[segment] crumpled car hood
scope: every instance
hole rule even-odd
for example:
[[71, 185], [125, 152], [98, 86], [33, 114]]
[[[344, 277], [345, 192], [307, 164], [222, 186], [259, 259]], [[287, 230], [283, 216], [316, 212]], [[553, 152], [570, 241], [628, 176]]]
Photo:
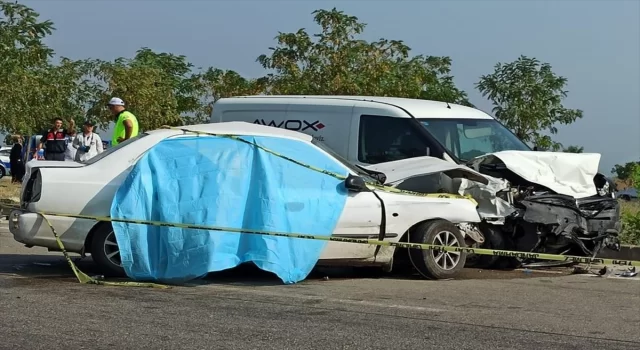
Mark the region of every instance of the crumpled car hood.
[[386, 184], [392, 184], [417, 176], [439, 173], [444, 173], [452, 178], [467, 177], [474, 181], [487, 184], [488, 180], [486, 176], [464, 165], [457, 164], [433, 157], [427, 156], [423, 156], [382, 163], [367, 166], [364, 168], [384, 173], [386, 177]]
[[437, 174], [444, 174], [445, 176], [440, 176], [438, 187], [450, 193], [457, 193], [463, 195], [471, 195], [479, 204], [478, 212], [483, 218], [494, 221], [503, 219], [515, 210], [508, 202], [496, 196], [498, 192], [508, 190], [509, 186], [507, 181], [482, 174], [465, 165], [457, 164], [433, 157], [423, 156], [366, 166], [365, 168], [384, 173], [387, 178], [386, 184], [402, 189], [421, 192], [424, 188], [420, 185], [429, 181], [426, 176]]
[[593, 179], [597, 174], [601, 155], [596, 153], [573, 153], [526, 151], [502, 151], [475, 158], [471, 162], [471, 166], [478, 172], [481, 164], [501, 162], [511, 171], [525, 180], [545, 187], [559, 194], [569, 195], [577, 199], [592, 196], [598, 193]]

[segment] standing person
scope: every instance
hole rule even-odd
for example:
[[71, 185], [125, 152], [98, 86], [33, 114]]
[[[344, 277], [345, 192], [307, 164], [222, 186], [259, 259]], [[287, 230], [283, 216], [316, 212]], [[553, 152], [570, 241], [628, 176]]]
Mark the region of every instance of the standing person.
[[89, 121], [85, 121], [83, 125], [83, 132], [77, 135], [73, 142], [73, 147], [78, 150], [75, 157], [75, 161], [80, 162], [85, 161], [103, 152], [103, 143], [99, 135], [93, 132], [93, 123]]
[[62, 129], [63, 121], [61, 118], [54, 118], [53, 123], [53, 127], [45, 132], [42, 136], [34, 153], [34, 158], [36, 158], [40, 150], [44, 147], [44, 156], [45, 160], [64, 161], [65, 159], [65, 154], [67, 143], [66, 141], [67, 137], [67, 132]]
[[138, 122], [136, 117], [130, 112], [125, 109], [124, 102], [122, 99], [115, 97], [109, 101], [108, 106], [109, 109], [115, 118], [115, 127], [112, 138], [111, 147], [114, 147], [123, 142], [138, 135]]
[[77, 134], [75, 123], [76, 122], [71, 118], [65, 141], [66, 145], [65, 150], [65, 161], [74, 161], [76, 156], [77, 149], [73, 147], [73, 141]]
[[12, 138], [14, 143], [12, 148], [10, 152], [10, 166], [12, 177], [12, 183], [21, 182], [25, 171], [25, 167], [23, 161], [22, 153], [23, 147], [23, 139], [21, 135], [14, 135]]

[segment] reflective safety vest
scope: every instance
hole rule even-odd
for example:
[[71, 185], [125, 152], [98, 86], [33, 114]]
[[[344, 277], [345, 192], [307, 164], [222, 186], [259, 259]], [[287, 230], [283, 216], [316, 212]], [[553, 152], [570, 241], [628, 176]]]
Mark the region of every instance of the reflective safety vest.
[[130, 137], [132, 138], [138, 135], [139, 129], [137, 118], [130, 111], [124, 110], [118, 114], [112, 138], [111, 145], [112, 147], [118, 145], [118, 138], [125, 138], [126, 134], [126, 130], [124, 124], [124, 120], [130, 120], [133, 125], [133, 129]]

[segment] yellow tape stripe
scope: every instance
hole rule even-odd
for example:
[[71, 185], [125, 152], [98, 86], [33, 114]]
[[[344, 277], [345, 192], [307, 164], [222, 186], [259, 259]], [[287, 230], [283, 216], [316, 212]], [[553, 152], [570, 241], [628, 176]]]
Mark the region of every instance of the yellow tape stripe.
[[62, 252], [66, 260], [77, 279], [82, 284], [92, 284], [110, 286], [144, 287], [149, 288], [157, 288], [166, 289], [171, 287], [155, 283], [133, 282], [132, 281], [120, 282], [104, 281], [95, 279], [82, 272], [75, 264], [70, 257], [57, 233], [57, 232], [47, 217], [39, 213], [38, 213], [49, 227], [51, 230], [56, 240], [57, 244]]
[[[168, 286], [152, 283], [130, 282], [112, 282], [97, 280], [80, 271], [69, 256], [55, 229], [45, 215], [93, 220], [103, 222], [116, 222], [165, 227], [172, 227], [236, 233], [242, 233], [292, 238], [329, 241], [413, 249], [458, 252], [481, 255], [515, 257], [525, 259], [564, 261], [589, 264], [595, 263], [631, 266], [640, 266], [640, 261], [620, 260], [549, 254], [475, 248], [461, 248], [418, 243], [393, 242], [370, 239], [358, 239], [291, 233], [262, 231], [189, 224], [127, 219], [117, 219], [104, 217], [47, 212], [36, 212], [50, 228], [63, 255], [80, 283], [114, 286], [125, 286], [163, 288], [169, 288]], [[174, 127], [163, 127], [189, 133], [230, 138], [256, 147], [266, 152], [311, 170], [342, 180], [346, 179], [345, 176], [306, 164], [249, 141], [243, 139], [238, 135], [201, 132]], [[478, 203], [470, 196], [443, 193], [429, 194], [403, 190], [375, 183], [367, 182], [367, 186], [383, 191], [423, 197], [465, 199], [472, 201], [477, 207]], [[9, 209], [22, 210], [21, 208], [6, 206], [2, 206]]]
[[[345, 180], [346, 177], [337, 173], [318, 168], [308, 164], [299, 161], [264, 147], [254, 142], [250, 142], [241, 138], [241, 135], [229, 134], [220, 134], [196, 131], [181, 128], [165, 126], [163, 128], [201, 135], [204, 135], [227, 138], [239, 141], [256, 147], [266, 152], [306, 168], [335, 178], [341, 180]], [[428, 194], [411, 191], [402, 190], [392, 187], [370, 182], [365, 182], [368, 187], [391, 193], [396, 193], [415, 196], [434, 198], [465, 199], [471, 201], [477, 206], [478, 204], [472, 196], [464, 196], [457, 194], [440, 193]]]
[[147, 220], [127, 219], [81, 215], [75, 215], [51, 212], [37, 212], [38, 214], [43, 215], [66, 217], [72, 218], [93, 220], [103, 222], [115, 222], [164, 227], [171, 227], [212, 231], [271, 236], [304, 239], [330, 241], [337, 242], [383, 246], [412, 249], [454, 252], [461, 252], [469, 254], [509, 257], [514, 257], [524, 259], [530, 259], [560, 261], [590, 264], [602, 264], [632, 266], [640, 266], [640, 261], [585, 257], [554, 254], [523, 252], [517, 251], [499, 250], [479, 248], [465, 248], [419, 243], [410, 243], [383, 241], [372, 239], [358, 239], [304, 234], [242, 229], [192, 224], [152, 221]]

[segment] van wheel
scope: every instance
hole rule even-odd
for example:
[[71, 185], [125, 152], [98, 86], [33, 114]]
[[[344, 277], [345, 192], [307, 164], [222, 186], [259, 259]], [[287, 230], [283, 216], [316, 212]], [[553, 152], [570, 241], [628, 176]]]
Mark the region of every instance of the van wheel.
[[[418, 271], [422, 275], [430, 279], [441, 279], [452, 278], [464, 268], [467, 252], [449, 252], [434, 250], [409, 249], [409, 254], [412, 264]], [[464, 238], [459, 229], [453, 224], [445, 220], [435, 220], [420, 224], [411, 231], [410, 238], [412, 243], [419, 243], [463, 248], [465, 247]]]
[[0, 179], [1, 179], [5, 177], [7, 172], [6, 173], [6, 169], [4, 167], [0, 167]]
[[92, 258], [104, 275], [112, 277], [121, 277], [125, 275], [124, 269], [121, 264], [120, 253], [115, 234], [111, 224], [106, 223], [99, 226], [93, 237], [91, 244], [91, 254]]

